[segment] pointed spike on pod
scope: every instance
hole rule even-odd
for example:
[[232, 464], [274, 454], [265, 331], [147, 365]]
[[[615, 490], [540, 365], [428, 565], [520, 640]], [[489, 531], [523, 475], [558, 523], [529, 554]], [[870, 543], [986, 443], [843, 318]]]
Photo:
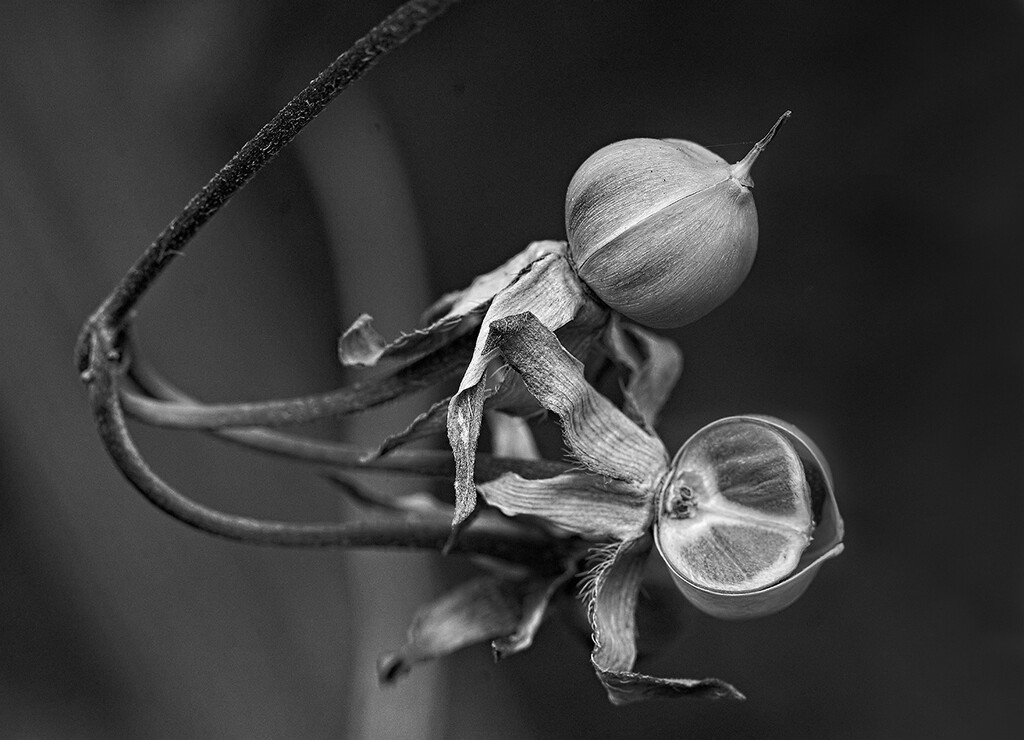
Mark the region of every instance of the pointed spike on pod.
[[746, 187], [753, 187], [753, 182], [750, 176], [750, 172], [755, 161], [768, 145], [782, 125], [791, 115], [793, 111], [787, 110], [779, 118], [764, 137], [749, 151], [745, 157], [730, 167], [730, 176]]

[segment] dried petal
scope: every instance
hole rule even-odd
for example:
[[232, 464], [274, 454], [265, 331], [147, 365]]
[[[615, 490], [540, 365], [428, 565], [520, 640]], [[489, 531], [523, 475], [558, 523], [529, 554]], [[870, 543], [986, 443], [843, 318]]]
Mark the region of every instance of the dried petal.
[[618, 671], [604, 670], [594, 663], [595, 671], [608, 693], [610, 701], [617, 706], [658, 698], [674, 698], [685, 697], [703, 699], [713, 699], [728, 698], [742, 700], [746, 698], [740, 691], [730, 684], [715, 678], [694, 679], [664, 678], [627, 671]]
[[521, 618], [515, 632], [492, 642], [492, 650], [496, 661], [528, 649], [532, 644], [535, 636], [546, 616], [548, 607], [552, 598], [576, 572], [576, 564], [572, 563], [560, 576], [549, 579], [536, 579], [531, 582], [531, 587], [523, 601]]
[[534, 262], [513, 282], [494, 298], [484, 318], [472, 360], [463, 378], [458, 392], [451, 400], [448, 415], [448, 434], [455, 458], [457, 473], [455, 480], [456, 512], [453, 527], [462, 523], [474, 510], [476, 498], [473, 473], [485, 392], [484, 375], [488, 365], [499, 353], [491, 340], [489, 328], [495, 320], [527, 310], [535, 312], [540, 322], [553, 330], [569, 323], [590, 299], [584, 295], [582, 286], [560, 254], [549, 253]]
[[623, 392], [624, 398], [624, 411], [648, 431], [653, 430], [660, 412], [681, 375], [683, 363], [682, 353], [675, 343], [622, 318], [614, 314], [604, 335], [610, 357], [628, 370], [628, 380]]
[[341, 363], [346, 366], [373, 366], [384, 352], [388, 344], [387, 340], [374, 328], [372, 316], [364, 313], [360, 315], [352, 325], [344, 332], [339, 340], [338, 352]]
[[411, 442], [445, 432], [447, 428], [447, 416], [450, 397], [433, 403], [426, 411], [420, 414], [402, 431], [388, 436], [368, 459], [375, 459]]
[[527, 582], [506, 580], [492, 576], [483, 576], [465, 582], [439, 599], [420, 608], [417, 612], [409, 629], [406, 644], [398, 650], [381, 656], [378, 660], [378, 678], [383, 683], [390, 683], [410, 671], [413, 665], [447, 655], [469, 645], [510, 635], [518, 629], [523, 611], [523, 600], [528, 590]]
[[373, 367], [385, 361], [397, 365], [404, 365], [419, 359], [443, 347], [476, 325], [486, 309], [485, 304], [463, 314], [445, 316], [426, 327], [402, 334], [390, 343], [374, 328], [372, 317], [363, 313], [343, 334], [339, 341], [338, 351], [341, 363], [346, 366]]
[[591, 662], [612, 703], [619, 705], [660, 697], [668, 698], [682, 696], [705, 698], [745, 698], [730, 684], [714, 678], [696, 679], [659, 678], [632, 671], [636, 658], [636, 638], [635, 611], [645, 563], [652, 546], [650, 534], [638, 538], [597, 552], [597, 560], [588, 577], [583, 596], [587, 603], [593, 634], [594, 646]]
[[[548, 255], [564, 257], [566, 245], [562, 242], [546, 240], [531, 243], [527, 248], [515, 255], [496, 269], [475, 278], [467, 289], [451, 295], [451, 302], [443, 316], [461, 315], [477, 310], [481, 305], [486, 306], [496, 295], [516, 281], [523, 272], [535, 262]], [[435, 313], [441, 306], [436, 304], [427, 314]]]
[[385, 360], [395, 363], [404, 364], [429, 354], [477, 325], [492, 299], [514, 281], [533, 262], [548, 254], [564, 255], [565, 247], [563, 242], [543, 241], [533, 243], [496, 269], [475, 278], [468, 288], [445, 295], [425, 312], [423, 319], [428, 326], [401, 335], [390, 343], [373, 326], [372, 317], [363, 313], [344, 333], [339, 341], [339, 358], [344, 366], [373, 366]]
[[650, 526], [653, 510], [653, 492], [626, 482], [582, 472], [569, 472], [553, 478], [537, 480], [525, 479], [513, 473], [506, 474], [495, 480], [478, 484], [478, 488], [488, 503], [510, 516], [525, 514], [539, 516], [575, 533], [590, 537], [611, 538], [622, 540], [636, 538]]
[[572, 452], [589, 470], [606, 476], [635, 483], [651, 483], [666, 470], [668, 460], [664, 446], [656, 436], [649, 435], [632, 422], [607, 399], [596, 392], [584, 378], [582, 364], [565, 350], [554, 335], [532, 313], [523, 313], [490, 323], [490, 330], [507, 363], [520, 373], [530, 391], [544, 407], [558, 414], [561, 420], [564, 439]]

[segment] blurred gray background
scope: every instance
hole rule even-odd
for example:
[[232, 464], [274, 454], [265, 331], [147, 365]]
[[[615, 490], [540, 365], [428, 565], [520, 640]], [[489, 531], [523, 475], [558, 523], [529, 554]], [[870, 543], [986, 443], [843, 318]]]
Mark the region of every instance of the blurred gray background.
[[[676, 333], [688, 365], [659, 429], [671, 449], [708, 420], [743, 411], [778, 415], [806, 428], [829, 456], [848, 530], [846, 554], [827, 565], [803, 600], [777, 616], [735, 625], [687, 612], [672, 640], [643, 664], [660, 675], [720, 676], [749, 695], [747, 703], [660, 702], [613, 709], [589, 669], [587, 646], [559, 622], [546, 626], [532, 651], [495, 667], [483, 646], [415, 672], [395, 689], [378, 690], [372, 668], [377, 653], [400, 644], [415, 606], [472, 571], [434, 555], [277, 551], [218, 541], [165, 518], [119, 478], [98, 442], [70, 357], [77, 327], [145, 246], [213, 172], [322, 67], [392, 8], [390, 2], [4, 2], [0, 33], [0, 736], [29, 738], [580, 737], [876, 738], [1021, 737], [1024, 672], [1022, 273], [1024, 185], [1024, 5], [1015, 0], [945, 3], [465, 1], [345, 94], [210, 224], [141, 305], [139, 342], [173, 380], [206, 400], [249, 399], [324, 390], [345, 380], [333, 354], [337, 335], [361, 311], [371, 311], [388, 334], [407, 328], [434, 295], [459, 287], [537, 238], [562, 238], [564, 188], [579, 162], [602, 145], [629, 136], [688, 137], [737, 160], [786, 108], [795, 113], [754, 170], [762, 236], [757, 263], [740, 293], [705, 319]], [[199, 500], [236, 512], [300, 520], [354, 516], [314, 474], [194, 436], [140, 429], [139, 440], [156, 469]], [[428, 403], [416, 403], [320, 431], [372, 443]]]

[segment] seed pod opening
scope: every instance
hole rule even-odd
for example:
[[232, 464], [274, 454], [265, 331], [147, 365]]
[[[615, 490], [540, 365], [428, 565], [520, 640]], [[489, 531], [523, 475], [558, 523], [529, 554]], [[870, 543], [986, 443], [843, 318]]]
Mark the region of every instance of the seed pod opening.
[[746, 618], [774, 613], [793, 602], [806, 589], [822, 561], [841, 552], [842, 522], [835, 504], [830, 472], [816, 447], [798, 429], [771, 417], [747, 416], [722, 419], [698, 431], [678, 452], [659, 496], [656, 535], [657, 546], [678, 587], [695, 606], [712, 615], [727, 618]]
[[572, 178], [566, 197], [566, 222], [569, 258], [582, 280], [612, 308], [642, 324], [657, 328], [679, 327], [702, 317], [736, 291], [750, 270], [756, 251], [758, 235], [757, 215], [751, 192], [750, 167], [788, 115], [788, 111], [742, 161], [733, 164], [694, 142], [676, 139], [630, 139], [608, 145], [587, 159]]

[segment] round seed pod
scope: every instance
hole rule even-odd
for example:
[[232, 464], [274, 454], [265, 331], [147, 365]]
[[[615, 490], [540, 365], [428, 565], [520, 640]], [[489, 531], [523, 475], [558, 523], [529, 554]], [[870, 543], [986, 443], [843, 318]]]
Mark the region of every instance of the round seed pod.
[[831, 474], [821, 452], [801, 431], [784, 422], [765, 416], [737, 416], [720, 420], [701, 429], [683, 445], [672, 464], [659, 496], [656, 523], [656, 544], [678, 587], [692, 604], [715, 617], [738, 619], [767, 615], [785, 608], [805, 591], [823, 561], [842, 552], [843, 524], [836, 505]]
[[750, 174], [751, 166], [789, 114], [788, 110], [743, 159], [733, 165], [695, 142], [676, 139], [630, 139], [610, 144], [589, 157], [574, 174], [567, 192], [565, 212], [569, 260], [580, 277], [608, 306], [643, 325], [656, 328], [680, 327], [702, 317], [735, 292], [750, 270], [756, 251], [759, 230]]

